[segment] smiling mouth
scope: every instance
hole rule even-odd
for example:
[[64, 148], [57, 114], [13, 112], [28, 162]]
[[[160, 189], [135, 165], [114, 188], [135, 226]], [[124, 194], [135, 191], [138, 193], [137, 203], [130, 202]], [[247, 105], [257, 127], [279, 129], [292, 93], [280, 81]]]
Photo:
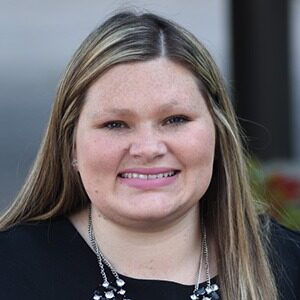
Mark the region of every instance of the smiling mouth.
[[131, 179], [151, 180], [159, 179], [163, 178], [172, 177], [179, 173], [181, 171], [177, 170], [172, 170], [174, 171], [165, 172], [154, 174], [144, 174], [140, 173], [128, 172], [120, 173], [118, 176], [122, 178]]

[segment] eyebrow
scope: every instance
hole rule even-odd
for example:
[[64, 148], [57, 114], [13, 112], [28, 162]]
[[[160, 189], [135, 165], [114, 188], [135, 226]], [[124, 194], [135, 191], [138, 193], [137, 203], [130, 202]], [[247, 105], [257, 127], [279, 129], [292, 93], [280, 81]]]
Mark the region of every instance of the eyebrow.
[[[185, 110], [190, 110], [194, 111], [196, 110], [196, 106], [190, 103], [188, 103], [188, 105], [183, 106], [181, 102], [179, 102], [176, 100], [172, 100], [168, 102], [163, 104], [158, 107], [157, 112], [158, 114], [163, 113], [167, 113], [171, 110], [175, 108], [179, 108]], [[124, 108], [112, 107], [114, 108], [104, 109], [101, 113], [101, 115], [114, 115], [122, 117], [133, 117], [136, 115], [135, 111], [130, 109]], [[92, 113], [93, 118], [97, 118], [99, 115], [99, 111]]]
[[158, 110], [161, 112], [165, 112], [166, 110], [166, 112], [175, 107], [181, 106], [179, 102], [175, 100], [174, 100], [172, 101], [171, 101], [167, 103], [161, 105]]
[[105, 114], [109, 114], [126, 115], [132, 115], [135, 113], [129, 109], [123, 108], [110, 108], [112, 109], [107, 109], [106, 111], [106, 109], [102, 112]]
[[[126, 108], [113, 108], [109, 109], [104, 109], [103, 113], [107, 114], [111, 114], [130, 115], [134, 114], [135, 113], [131, 110]], [[181, 103], [175, 100], [174, 100], [167, 103], [160, 105], [158, 109], [159, 112], [167, 112], [171, 109], [175, 107], [177, 107], [186, 108], [184, 107], [186, 106], [182, 107]], [[189, 103], [188, 108], [195, 109], [194, 105], [190, 105]]]
[[185, 103], [187, 102], [181, 103], [183, 102], [178, 102], [177, 100], [173, 100], [169, 102], [161, 105], [158, 109], [158, 111], [163, 113], [166, 112], [167, 112], [173, 108], [179, 108], [185, 110], [191, 110], [195, 111], [197, 108], [197, 107], [196, 103], [190, 103], [192, 102]]

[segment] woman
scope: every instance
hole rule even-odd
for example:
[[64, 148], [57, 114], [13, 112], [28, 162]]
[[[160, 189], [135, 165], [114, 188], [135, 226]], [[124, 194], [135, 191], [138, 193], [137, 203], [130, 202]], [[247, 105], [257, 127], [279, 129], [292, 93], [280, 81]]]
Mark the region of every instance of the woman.
[[[90, 34], [74, 55], [61, 81], [47, 130], [36, 161], [24, 186], [14, 203], [1, 219], [1, 299], [227, 299], [299, 299], [299, 271], [295, 266], [299, 259], [299, 234], [290, 232], [265, 218], [258, 218], [250, 188], [237, 122], [218, 70], [207, 50], [187, 31], [175, 23], [152, 14], [137, 14], [126, 12], [115, 15]], [[281, 258], [282, 251], [289, 251], [289, 260]]]

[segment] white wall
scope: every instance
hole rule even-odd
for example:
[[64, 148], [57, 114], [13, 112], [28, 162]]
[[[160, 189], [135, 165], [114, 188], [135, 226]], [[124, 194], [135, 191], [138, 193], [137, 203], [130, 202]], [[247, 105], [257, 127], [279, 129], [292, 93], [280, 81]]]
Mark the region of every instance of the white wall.
[[46, 124], [52, 101], [60, 75], [72, 54], [89, 32], [115, 9], [133, 5], [151, 10], [176, 21], [190, 30], [209, 48], [223, 72], [228, 78], [229, 70], [230, 37], [229, 32], [229, 0], [191, 0], [187, 1], [177, 0], [133, 1], [91, 0], [87, 1], [77, 0], [53, 0], [49, 1], [31, 0], [0, 0], [0, 7], [0, 208], [13, 197], [23, 181], [25, 174], [33, 160]]

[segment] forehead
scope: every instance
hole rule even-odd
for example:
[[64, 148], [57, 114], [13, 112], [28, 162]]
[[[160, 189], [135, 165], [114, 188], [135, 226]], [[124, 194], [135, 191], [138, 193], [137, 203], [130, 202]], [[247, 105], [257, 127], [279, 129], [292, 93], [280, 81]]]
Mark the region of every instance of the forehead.
[[100, 78], [95, 81], [89, 89], [86, 96], [86, 102], [99, 105], [103, 110], [106, 107], [117, 106], [122, 103], [128, 105], [132, 104], [137, 106], [137, 102], [142, 103], [149, 102], [154, 105], [158, 104], [165, 107], [172, 105], [176, 106], [184, 104], [189, 105], [196, 105], [198, 101], [202, 96], [199, 88], [198, 81], [192, 73], [192, 72], [180, 64], [165, 58], [160, 58], [144, 62], [137, 62], [120, 64], [113, 67], [104, 73]]

